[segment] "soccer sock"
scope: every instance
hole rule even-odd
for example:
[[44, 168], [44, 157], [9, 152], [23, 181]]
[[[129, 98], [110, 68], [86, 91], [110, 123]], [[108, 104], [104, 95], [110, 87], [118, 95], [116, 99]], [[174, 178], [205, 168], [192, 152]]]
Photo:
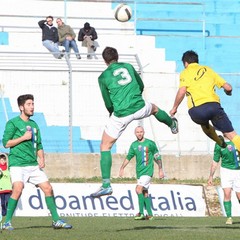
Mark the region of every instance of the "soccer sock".
[[101, 185], [105, 188], [106, 188], [110, 186], [110, 177], [111, 173], [112, 159], [111, 152], [109, 151], [102, 151], [101, 154], [101, 158], [100, 162], [102, 177], [103, 184]]
[[171, 126], [173, 122], [173, 121], [169, 115], [164, 111], [160, 109], [159, 109], [157, 113], [154, 115], [157, 120], [165, 124], [170, 127], [171, 127]]
[[45, 196], [45, 201], [48, 208], [51, 214], [53, 222], [54, 221], [58, 221], [59, 219], [59, 214], [58, 216], [56, 205], [55, 200], [53, 196], [47, 196], [46, 198]]
[[12, 199], [14, 198], [9, 198], [8, 204], [6, 217], [5, 222], [6, 223], [12, 220], [12, 217], [17, 206], [18, 200]]
[[144, 197], [144, 200], [145, 206], [149, 216], [153, 216], [151, 206], [150, 198], [148, 197]]
[[223, 204], [224, 204], [224, 208], [226, 213], [226, 215], [228, 218], [231, 217], [231, 209], [232, 205], [231, 201], [224, 201]]
[[232, 140], [232, 141], [236, 147], [239, 152], [240, 150], [240, 136], [238, 135], [234, 136], [234, 138]]
[[139, 212], [140, 214], [144, 214], [144, 197], [142, 193], [140, 193], [139, 195], [138, 193], [138, 198], [139, 208]]

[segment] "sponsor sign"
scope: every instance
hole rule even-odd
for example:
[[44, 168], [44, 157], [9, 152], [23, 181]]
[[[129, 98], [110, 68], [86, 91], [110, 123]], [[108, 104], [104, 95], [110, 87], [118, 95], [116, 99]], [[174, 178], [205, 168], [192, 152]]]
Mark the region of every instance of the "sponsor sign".
[[[52, 183], [54, 191], [55, 199], [59, 215], [63, 216], [86, 217], [105, 216], [130, 217], [135, 215], [139, 212], [137, 195], [135, 191], [136, 184], [112, 184], [113, 191], [112, 195], [94, 199], [90, 197], [90, 194], [96, 191], [100, 186], [100, 184], [76, 183]], [[203, 186], [156, 184], [151, 184], [149, 191], [149, 195], [151, 200], [152, 210], [154, 216], [205, 216], [206, 205], [203, 196]], [[28, 184], [26, 185], [15, 212], [15, 216], [47, 216], [50, 214], [46, 206], [44, 194], [40, 189]]]

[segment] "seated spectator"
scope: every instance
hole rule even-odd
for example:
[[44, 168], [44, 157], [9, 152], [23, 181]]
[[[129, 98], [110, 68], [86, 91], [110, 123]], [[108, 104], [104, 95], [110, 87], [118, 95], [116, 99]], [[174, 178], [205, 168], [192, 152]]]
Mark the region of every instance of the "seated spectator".
[[53, 26], [53, 18], [52, 16], [48, 16], [47, 18], [46, 16], [46, 20], [42, 20], [38, 22], [39, 27], [42, 29], [42, 42], [43, 46], [47, 48], [52, 54], [53, 52], [53, 56], [58, 59], [60, 59], [65, 55], [59, 50], [58, 41], [59, 41], [58, 32], [57, 28]]
[[73, 49], [76, 55], [77, 59], [81, 59], [80, 53], [79, 52], [78, 47], [75, 40], [76, 35], [73, 30], [69, 25], [65, 25], [61, 18], [57, 18], [56, 22], [58, 26], [58, 29], [59, 43], [64, 46], [66, 52], [69, 53], [70, 53], [70, 48], [74, 48]]
[[2, 213], [1, 212], [0, 215], [5, 216], [6, 216], [8, 202], [11, 194], [12, 192], [12, 187], [9, 170], [8, 169], [8, 158], [6, 154], [2, 153], [0, 153], [0, 171], [2, 171], [2, 173], [0, 179], [0, 195], [1, 201]]
[[97, 33], [95, 29], [96, 28], [91, 27], [89, 23], [87, 21], [84, 25], [84, 27], [80, 29], [78, 36], [78, 41], [82, 41], [82, 46], [87, 47], [87, 54], [88, 52], [87, 58], [90, 59], [92, 58], [92, 52], [93, 54], [96, 50], [96, 45], [94, 41], [95, 40], [98, 38]]

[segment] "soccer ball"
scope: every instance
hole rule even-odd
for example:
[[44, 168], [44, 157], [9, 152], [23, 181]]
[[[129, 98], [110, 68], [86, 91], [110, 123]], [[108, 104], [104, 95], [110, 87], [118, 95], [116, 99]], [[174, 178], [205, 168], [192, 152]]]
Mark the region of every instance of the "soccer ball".
[[0, 180], [3, 176], [3, 172], [0, 168]]
[[115, 19], [120, 22], [126, 22], [130, 20], [132, 15], [132, 12], [131, 7], [125, 4], [119, 4], [115, 9]]

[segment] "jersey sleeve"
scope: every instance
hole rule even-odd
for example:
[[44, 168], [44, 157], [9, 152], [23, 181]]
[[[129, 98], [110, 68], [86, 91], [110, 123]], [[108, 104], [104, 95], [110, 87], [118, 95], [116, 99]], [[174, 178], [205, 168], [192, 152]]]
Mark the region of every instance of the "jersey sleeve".
[[12, 139], [13, 139], [14, 134], [16, 130], [16, 128], [12, 121], [8, 121], [6, 124], [6, 125], [3, 136], [2, 142], [4, 147], [6, 147], [7, 142]]
[[182, 71], [180, 74], [180, 79], [179, 88], [184, 87], [188, 87], [189, 85], [188, 81], [185, 75], [185, 71]]
[[212, 73], [212, 75], [215, 81], [215, 85], [219, 88], [220, 88], [226, 83], [226, 79], [225, 81], [221, 76], [211, 69]]
[[144, 84], [140, 76], [137, 72], [133, 66], [132, 66], [134, 74], [135, 77], [137, 82], [138, 82], [139, 87], [141, 91], [142, 93], [144, 89]]
[[105, 106], [109, 112], [110, 114], [114, 111], [113, 106], [113, 104], [111, 100], [109, 91], [108, 89], [104, 83], [102, 75], [98, 78], [98, 81], [100, 89], [102, 96]]
[[161, 156], [155, 142], [152, 142], [153, 151], [154, 159], [157, 160], [161, 160]]
[[221, 147], [217, 144], [215, 144], [214, 152], [213, 159], [215, 162], [219, 162], [222, 156], [221, 153]]
[[126, 159], [130, 161], [135, 155], [135, 153], [134, 148], [132, 143], [129, 149], [128, 154], [127, 153]]
[[43, 150], [43, 148], [41, 136], [40, 130], [38, 126], [37, 127], [37, 152], [39, 150]]

